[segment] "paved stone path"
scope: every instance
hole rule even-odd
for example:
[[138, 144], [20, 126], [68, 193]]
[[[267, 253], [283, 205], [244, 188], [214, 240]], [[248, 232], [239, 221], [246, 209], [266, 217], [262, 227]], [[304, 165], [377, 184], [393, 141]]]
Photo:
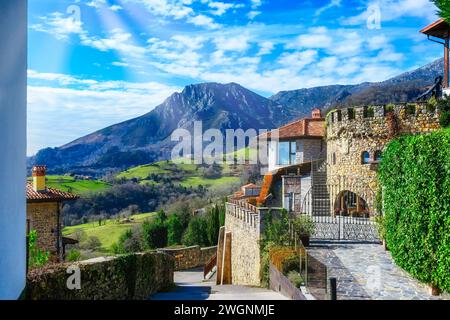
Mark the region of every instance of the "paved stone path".
[[218, 286], [212, 281], [203, 281], [203, 270], [196, 269], [192, 270], [179, 272], [175, 272], [174, 279], [176, 286], [172, 291], [168, 292], [159, 293], [149, 298], [152, 300], [289, 300], [277, 292], [261, 288], [229, 285], [225, 286]]
[[328, 266], [328, 277], [337, 277], [337, 291], [338, 299], [344, 300], [355, 299], [366, 300], [370, 299], [375, 300], [419, 300], [440, 299], [443, 297], [433, 297], [428, 292], [428, 287], [420, 283], [407, 274], [404, 270], [395, 265], [389, 252], [385, 251], [381, 245], [377, 244], [356, 243], [348, 242], [316, 242], [311, 245], [308, 251], [312, 256]]

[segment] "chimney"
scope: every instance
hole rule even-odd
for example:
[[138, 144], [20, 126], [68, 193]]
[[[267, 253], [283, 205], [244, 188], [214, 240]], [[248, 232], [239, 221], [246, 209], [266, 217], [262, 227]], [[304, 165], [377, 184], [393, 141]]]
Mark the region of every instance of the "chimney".
[[46, 191], [46, 167], [41, 165], [39, 166], [34, 166], [32, 170], [33, 185], [33, 189], [38, 192], [41, 192]]
[[320, 119], [322, 118], [321, 111], [320, 109], [313, 109], [312, 112], [312, 118], [315, 119]]

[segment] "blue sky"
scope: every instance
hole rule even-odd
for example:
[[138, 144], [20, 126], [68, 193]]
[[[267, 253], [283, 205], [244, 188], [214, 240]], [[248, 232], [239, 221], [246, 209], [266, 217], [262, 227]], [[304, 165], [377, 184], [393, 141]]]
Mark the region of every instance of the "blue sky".
[[59, 146], [106, 126], [132, 118], [150, 111], [172, 93], [191, 83], [210, 82], [236, 82], [265, 96], [282, 91], [322, 85], [359, 83], [365, 81], [382, 81], [405, 71], [424, 65], [442, 56], [442, 47], [429, 42], [418, 31], [436, 18], [436, 8], [427, 0], [311, 0], [307, 1], [269, 0], [71, 0], [29, 0], [29, 80], [28, 155], [34, 154], [40, 148]]

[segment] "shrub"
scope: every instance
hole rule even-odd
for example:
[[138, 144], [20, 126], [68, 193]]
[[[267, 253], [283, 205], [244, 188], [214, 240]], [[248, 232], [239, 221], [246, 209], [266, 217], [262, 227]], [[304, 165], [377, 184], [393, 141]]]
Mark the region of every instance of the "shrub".
[[444, 128], [448, 127], [450, 124], [450, 98], [446, 98], [448, 99], [439, 100], [437, 104], [438, 104], [438, 109], [440, 110], [441, 114], [439, 119], [440, 125]]
[[154, 221], [145, 221], [142, 225], [142, 235], [143, 247], [146, 249], [152, 249], [163, 248], [167, 246], [168, 238], [168, 230], [166, 225], [159, 219], [155, 219]]
[[304, 285], [304, 281], [302, 277], [299, 272], [295, 271], [290, 271], [287, 276], [287, 277], [292, 284], [297, 288], [298, 288], [303, 285]]
[[51, 254], [47, 251], [43, 251], [37, 247], [37, 243], [38, 235], [36, 230], [31, 230], [28, 236], [29, 238], [29, 245], [28, 243], [29, 251], [29, 266], [32, 267], [40, 267], [44, 266], [48, 262], [50, 255]]
[[418, 279], [426, 283], [435, 285], [442, 289], [450, 291], [450, 203], [448, 193], [450, 189], [450, 129], [445, 129], [426, 135], [403, 136], [391, 142], [385, 150], [379, 170], [379, 180], [383, 187], [384, 229], [387, 244], [396, 263]]
[[70, 262], [80, 261], [79, 260], [81, 259], [81, 255], [80, 251], [75, 249], [71, 249], [68, 253], [66, 257], [66, 260]]
[[212, 246], [217, 244], [220, 226], [220, 210], [218, 206], [213, 206], [208, 213], [207, 220], [207, 224], [208, 238], [209, 242]]
[[394, 104], [388, 104], [387, 106], [386, 104], [384, 111], [385, 109], [385, 114], [387, 115], [389, 113], [394, 112], [394, 106], [395, 108]]
[[374, 107], [369, 107], [365, 108], [364, 112], [364, 116], [365, 118], [369, 118], [374, 117]]
[[183, 244], [187, 246], [199, 245], [200, 246], [208, 246], [209, 244], [208, 236], [207, 231], [207, 222], [205, 218], [201, 217], [192, 218], [184, 235], [183, 240]]
[[95, 250], [101, 246], [101, 243], [98, 237], [94, 236], [89, 236], [86, 241], [83, 247], [89, 250]]
[[406, 107], [406, 113], [410, 115], [415, 115], [416, 111], [416, 105], [414, 104], [407, 104]]
[[184, 230], [181, 220], [178, 215], [179, 214], [173, 214], [171, 215], [170, 215], [166, 222], [168, 230], [168, 244], [169, 246], [176, 245], [181, 243], [182, 237]]
[[303, 214], [299, 216], [293, 221], [293, 226], [298, 236], [304, 236], [309, 237], [314, 233], [315, 229], [315, 225], [310, 216], [305, 214]]

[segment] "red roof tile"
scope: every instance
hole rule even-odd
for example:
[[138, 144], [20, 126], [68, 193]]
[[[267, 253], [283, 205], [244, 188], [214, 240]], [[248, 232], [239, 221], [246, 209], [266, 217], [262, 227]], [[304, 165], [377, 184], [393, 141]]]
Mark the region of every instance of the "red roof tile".
[[79, 198], [77, 195], [70, 193], [51, 188], [47, 188], [45, 192], [39, 192], [34, 190], [31, 182], [27, 182], [26, 190], [27, 202], [57, 202], [62, 201], [75, 200]]
[[[323, 138], [325, 134], [325, 126], [324, 128], [325, 118], [302, 118], [304, 119], [297, 120], [293, 122], [279, 128], [278, 131], [278, 137], [281, 141], [283, 139], [308, 137], [315, 138]], [[260, 138], [271, 137], [271, 131], [265, 135], [262, 135]]]

